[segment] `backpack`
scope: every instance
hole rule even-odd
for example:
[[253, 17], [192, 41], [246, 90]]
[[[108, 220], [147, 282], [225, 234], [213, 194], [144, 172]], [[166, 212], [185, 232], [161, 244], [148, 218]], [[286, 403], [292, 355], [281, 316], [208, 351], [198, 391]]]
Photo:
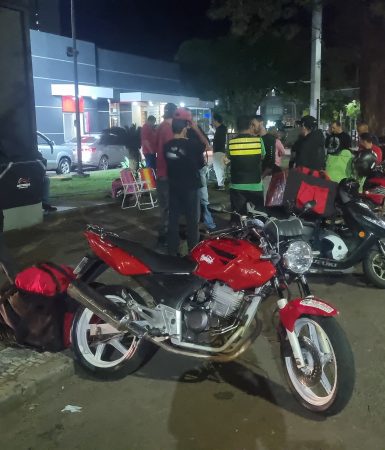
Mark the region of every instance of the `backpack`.
[[69, 332], [74, 312], [77, 304], [67, 296], [66, 291], [69, 284], [75, 277], [71, 268], [67, 266], [50, 263], [42, 263], [28, 268], [17, 274], [14, 283], [7, 282], [0, 291], [0, 325], [7, 330], [9, 334], [13, 335], [18, 344], [30, 346], [42, 351], [60, 351], [69, 345]]
[[324, 171], [317, 171], [304, 167], [297, 167], [299, 168], [289, 170], [289, 174], [287, 180], [283, 200], [283, 204], [293, 204], [298, 211], [302, 211], [303, 207], [307, 202], [315, 200], [316, 204], [312, 212], [323, 217], [332, 217], [335, 213], [335, 208], [334, 204], [337, 191], [338, 184], [330, 180]]

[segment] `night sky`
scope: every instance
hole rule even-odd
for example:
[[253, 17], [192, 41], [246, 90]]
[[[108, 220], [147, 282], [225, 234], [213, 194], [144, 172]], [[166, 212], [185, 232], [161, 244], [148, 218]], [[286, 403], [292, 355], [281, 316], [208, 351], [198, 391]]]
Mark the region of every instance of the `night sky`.
[[[195, 0], [191, 1], [171, 0], [76, 0], [77, 32], [78, 38], [94, 42], [98, 47], [172, 61], [182, 41], [194, 38], [210, 38], [225, 34], [228, 29], [228, 24], [224, 22], [211, 21], [207, 16], [207, 10], [210, 4], [210, 0]], [[69, 1], [62, 1], [61, 9], [63, 26], [65, 34], [70, 34], [70, 22]]]

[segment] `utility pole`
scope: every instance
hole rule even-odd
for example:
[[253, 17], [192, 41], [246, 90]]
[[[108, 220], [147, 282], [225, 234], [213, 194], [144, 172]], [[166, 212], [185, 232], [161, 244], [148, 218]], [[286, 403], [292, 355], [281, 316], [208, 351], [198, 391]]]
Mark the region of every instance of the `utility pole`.
[[312, 27], [312, 38], [311, 61], [311, 84], [310, 107], [310, 114], [319, 120], [319, 108], [321, 93], [321, 67], [322, 35], [322, 0], [313, 0]]
[[73, 40], [72, 49], [72, 55], [74, 59], [74, 80], [75, 100], [76, 124], [77, 150], [78, 161], [77, 166], [77, 171], [79, 175], [83, 175], [82, 155], [81, 140], [80, 113], [79, 91], [78, 74], [78, 55], [76, 39], [76, 34], [75, 11], [74, 0], [71, 0], [71, 20], [72, 42]]

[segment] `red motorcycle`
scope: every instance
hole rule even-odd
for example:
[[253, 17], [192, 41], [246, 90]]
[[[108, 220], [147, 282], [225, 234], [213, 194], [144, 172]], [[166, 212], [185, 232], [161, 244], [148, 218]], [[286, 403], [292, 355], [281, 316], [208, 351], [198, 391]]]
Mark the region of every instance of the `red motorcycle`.
[[[310, 268], [313, 260], [311, 247], [302, 240], [302, 224], [298, 218], [283, 220], [268, 220], [265, 225], [258, 221], [242, 218], [240, 227], [223, 231], [198, 244], [187, 258], [173, 257], [159, 254], [137, 243], [129, 241], [95, 226], [88, 226], [85, 234], [93, 254], [82, 259], [76, 270], [77, 279], [68, 288], [69, 295], [81, 304], [75, 316], [72, 328], [72, 343], [74, 354], [83, 367], [100, 376], [135, 372], [160, 348], [179, 355], [189, 356], [212, 361], [227, 362], [239, 357], [253, 342], [261, 332], [262, 324], [258, 311], [262, 303], [275, 291], [278, 295], [278, 330], [284, 374], [294, 395], [305, 408], [326, 415], [336, 414], [346, 406], [352, 394], [355, 376], [354, 361], [351, 349], [346, 337], [335, 318], [339, 312], [333, 306], [312, 295], [304, 273]], [[133, 279], [138, 287], [133, 289], [126, 285], [108, 286], [96, 283], [96, 278], [110, 267], [119, 274]], [[290, 300], [289, 283], [297, 281], [302, 293], [300, 297]]]
[[385, 168], [383, 163], [375, 168], [367, 177], [364, 183], [362, 196], [365, 200], [370, 205], [372, 210], [376, 212], [380, 216], [385, 216]]

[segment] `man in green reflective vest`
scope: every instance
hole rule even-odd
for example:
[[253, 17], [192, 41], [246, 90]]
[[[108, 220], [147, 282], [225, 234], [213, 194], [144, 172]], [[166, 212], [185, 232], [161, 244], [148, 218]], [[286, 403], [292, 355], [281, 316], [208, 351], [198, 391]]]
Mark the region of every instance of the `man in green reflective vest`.
[[262, 139], [256, 135], [255, 125], [253, 122], [253, 116], [240, 116], [237, 120], [237, 125], [238, 135], [234, 138], [230, 139], [228, 145], [228, 151], [231, 164], [231, 175], [230, 198], [232, 210], [237, 212], [243, 215], [247, 213], [247, 202], [254, 204], [256, 210], [264, 211], [264, 206], [262, 172], [262, 161], [265, 156], [265, 149]]

